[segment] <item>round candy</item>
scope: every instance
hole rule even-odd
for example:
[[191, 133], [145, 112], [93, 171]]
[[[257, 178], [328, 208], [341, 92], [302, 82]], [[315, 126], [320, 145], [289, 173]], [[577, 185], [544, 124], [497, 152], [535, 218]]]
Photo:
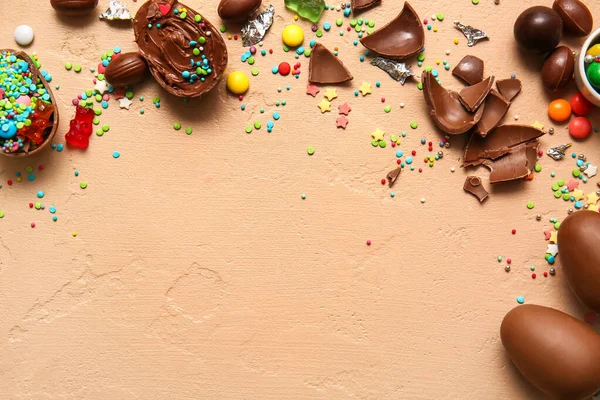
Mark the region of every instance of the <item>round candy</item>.
[[517, 42], [523, 49], [542, 54], [551, 52], [559, 43], [562, 37], [563, 29], [563, 24], [559, 14], [551, 8], [543, 6], [534, 6], [524, 11], [517, 19], [514, 25], [514, 35]]
[[291, 69], [291, 68], [290, 64], [286, 62], [281, 62], [278, 67], [278, 71], [281, 75], [286, 76], [290, 73]]
[[593, 104], [588, 100], [579, 92], [573, 96], [570, 103], [573, 113], [583, 116], [588, 114], [593, 108]]
[[570, 122], [569, 127], [569, 132], [572, 137], [576, 139], [584, 139], [588, 137], [592, 131], [592, 125], [590, 121], [585, 117], [576, 117]]
[[600, 44], [596, 44], [592, 46], [591, 46], [586, 53], [586, 55], [591, 55], [592, 57], [596, 57], [600, 55]]
[[591, 85], [595, 87], [600, 87], [600, 62], [594, 62], [588, 66], [586, 71], [586, 75]]
[[571, 107], [569, 102], [563, 99], [558, 99], [551, 102], [548, 108], [548, 113], [550, 118], [555, 121], [559, 122], [563, 122], [569, 119], [571, 114]]
[[249, 87], [249, 80], [246, 74], [240, 71], [236, 71], [229, 74], [227, 78], [227, 87], [232, 93], [240, 95], [245, 93]]
[[292, 47], [296, 47], [302, 44], [304, 37], [304, 33], [301, 27], [295, 24], [290, 24], [283, 29], [282, 35], [282, 39], [285, 45]]
[[30, 26], [26, 25], [21, 25], [16, 28], [14, 32], [14, 36], [15, 40], [19, 45], [24, 46], [31, 44], [34, 38], [34, 34], [33, 30]]

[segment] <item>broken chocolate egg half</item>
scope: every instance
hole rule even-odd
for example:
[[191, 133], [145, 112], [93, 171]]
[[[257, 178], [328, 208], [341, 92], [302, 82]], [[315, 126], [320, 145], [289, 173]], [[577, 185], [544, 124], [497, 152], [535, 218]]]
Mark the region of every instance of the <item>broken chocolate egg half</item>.
[[361, 39], [361, 44], [368, 49], [387, 58], [398, 59], [402, 59], [410, 57], [420, 52], [424, 46], [425, 40], [425, 35], [423, 26], [417, 14], [407, 1], [399, 15], [386, 25], [380, 29]]
[[214, 88], [223, 76], [228, 60], [226, 45], [219, 31], [199, 13], [176, 0], [149, 0], [139, 8], [134, 21], [135, 40], [140, 53], [147, 63], [151, 73], [158, 83], [169, 93], [179, 97], [190, 98], [198, 97]]

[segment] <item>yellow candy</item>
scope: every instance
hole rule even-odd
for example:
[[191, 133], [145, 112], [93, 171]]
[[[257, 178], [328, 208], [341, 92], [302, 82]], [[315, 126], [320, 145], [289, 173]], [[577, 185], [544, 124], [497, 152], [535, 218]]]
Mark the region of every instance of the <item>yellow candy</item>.
[[285, 45], [289, 47], [297, 47], [301, 45], [304, 39], [304, 32], [300, 26], [294, 24], [290, 24], [283, 29], [282, 35], [282, 39]]
[[586, 55], [591, 55], [594, 57], [596, 57], [600, 55], [600, 44], [596, 44], [589, 48], [589, 49], [586, 53]]
[[229, 74], [227, 78], [227, 87], [232, 93], [240, 95], [245, 93], [249, 87], [249, 80], [246, 74], [242, 72], [237, 71]]

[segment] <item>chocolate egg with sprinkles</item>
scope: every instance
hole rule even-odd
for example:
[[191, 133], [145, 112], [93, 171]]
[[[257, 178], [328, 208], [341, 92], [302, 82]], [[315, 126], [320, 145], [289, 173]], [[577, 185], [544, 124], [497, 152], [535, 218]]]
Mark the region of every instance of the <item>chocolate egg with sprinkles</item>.
[[147, 63], [151, 73], [160, 85], [168, 92], [176, 96], [189, 98], [198, 97], [214, 88], [223, 76], [228, 60], [226, 45], [218, 30], [200, 14], [189, 7], [175, 0], [150, 0], [141, 6], [136, 15], [134, 22], [135, 39], [140, 53]]

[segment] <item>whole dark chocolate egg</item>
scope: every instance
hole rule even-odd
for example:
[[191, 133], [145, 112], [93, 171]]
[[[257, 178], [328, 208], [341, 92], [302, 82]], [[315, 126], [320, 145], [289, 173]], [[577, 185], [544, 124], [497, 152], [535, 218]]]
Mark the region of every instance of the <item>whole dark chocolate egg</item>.
[[549, 55], [544, 64], [541, 73], [542, 81], [547, 90], [555, 91], [567, 85], [571, 81], [574, 71], [575, 60], [572, 52], [567, 46], [559, 46]]
[[501, 340], [510, 358], [519, 371], [534, 385], [553, 399], [560, 400], [588, 400], [600, 387], [600, 338], [598, 334], [584, 323], [562, 312], [551, 308], [535, 305], [521, 305], [513, 309], [505, 316], [500, 329]]
[[580, 301], [595, 311], [600, 313], [600, 213], [592, 211], [579, 211], [569, 216], [561, 223], [558, 234], [558, 240], [559, 256], [564, 272], [573, 291]]
[[514, 25], [514, 35], [517, 42], [521, 47], [529, 51], [543, 54], [551, 52], [558, 44], [562, 37], [563, 23], [558, 13], [551, 8], [543, 6], [534, 6], [524, 11], [517, 19]]

